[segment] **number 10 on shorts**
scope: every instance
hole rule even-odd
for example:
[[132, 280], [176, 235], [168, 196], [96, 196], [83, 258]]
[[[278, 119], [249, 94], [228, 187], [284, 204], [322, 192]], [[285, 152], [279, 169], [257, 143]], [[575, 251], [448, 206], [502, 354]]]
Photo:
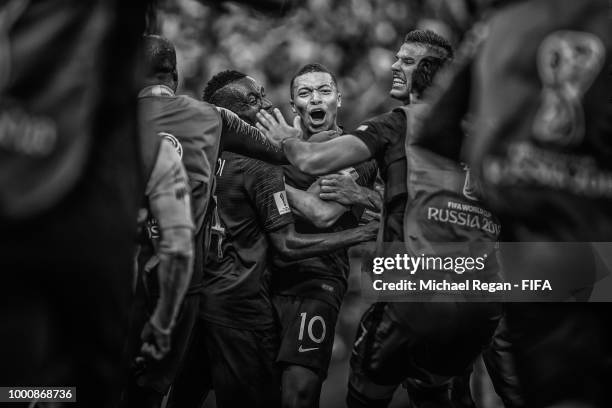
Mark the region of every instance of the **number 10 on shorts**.
[[[305, 327], [307, 326], [307, 330], [308, 336], [312, 341], [318, 344], [322, 342], [325, 338], [326, 332], [326, 327], [324, 319], [320, 316], [316, 315], [309, 319], [307, 317], [307, 313], [305, 312], [300, 313], [301, 319], [300, 331], [299, 333], [298, 340], [301, 341], [303, 340]], [[315, 336], [315, 326], [317, 326], [317, 322], [320, 322], [321, 332], [319, 337]], [[305, 324], [308, 319], [308, 325]]]

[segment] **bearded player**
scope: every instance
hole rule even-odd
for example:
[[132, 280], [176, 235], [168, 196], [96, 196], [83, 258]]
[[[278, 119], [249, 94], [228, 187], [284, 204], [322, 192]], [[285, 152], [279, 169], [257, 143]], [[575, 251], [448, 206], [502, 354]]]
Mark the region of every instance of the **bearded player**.
[[[499, 311], [496, 306], [461, 303], [414, 303], [395, 302], [374, 304], [362, 319], [351, 361], [351, 372], [347, 402], [350, 407], [371, 406], [387, 406], [397, 386], [407, 377], [411, 378], [410, 396], [414, 405], [436, 403], [445, 407], [452, 406], [448, 398], [448, 383], [452, 376], [461, 375], [488, 341], [496, 325]], [[398, 60], [392, 65], [393, 80], [390, 96], [414, 107], [404, 107], [365, 122], [353, 132], [323, 143], [309, 144], [299, 140], [300, 133], [289, 127], [277, 111], [275, 119], [265, 112], [259, 114], [260, 128], [272, 140], [279, 141], [290, 161], [304, 171], [314, 174], [323, 174], [373, 157], [377, 159], [385, 185], [385, 192], [382, 240], [378, 242], [377, 254], [384, 254], [383, 242], [404, 242], [409, 236], [412, 241], [406, 243], [407, 250], [412, 251], [410, 243], [447, 242], [455, 240], [449, 237], [459, 232], [452, 225], [421, 219], [418, 214], [423, 212], [425, 203], [413, 200], [408, 204], [409, 191], [406, 177], [409, 163], [412, 167], [417, 161], [408, 163], [407, 153], [415, 153], [412, 144], [412, 111], [423, 109], [419, 105], [424, 91], [431, 83], [434, 75], [452, 56], [452, 49], [446, 40], [431, 32], [417, 30], [409, 33], [396, 56]], [[436, 168], [433, 186], [447, 200], [448, 194], [462, 202], [461, 191], [448, 191]], [[476, 240], [495, 240], [495, 234], [483, 236], [480, 231], [462, 231], [460, 236], [467, 236]], [[465, 179], [456, 168], [458, 164], [453, 167], [453, 179], [460, 177]], [[411, 179], [411, 184], [421, 189], [422, 181]], [[414, 228], [404, 233], [404, 226], [407, 222]]]

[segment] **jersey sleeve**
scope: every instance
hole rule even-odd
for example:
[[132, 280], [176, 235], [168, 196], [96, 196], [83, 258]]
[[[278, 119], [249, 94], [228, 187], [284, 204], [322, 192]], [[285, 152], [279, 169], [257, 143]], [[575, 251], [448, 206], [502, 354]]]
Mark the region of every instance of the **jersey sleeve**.
[[356, 180], [355, 180], [358, 185], [372, 189], [374, 185], [377, 176], [378, 168], [375, 160], [371, 159], [358, 165], [354, 168], [357, 176]]
[[156, 219], [161, 229], [182, 228], [194, 229], [192, 217], [188, 183], [186, 173], [180, 159], [173, 146], [167, 140], [163, 140], [160, 146], [157, 160], [147, 184], [146, 192], [152, 215]]
[[389, 135], [393, 135], [397, 132], [403, 132], [402, 122], [397, 120], [397, 116], [390, 112], [366, 121], [356, 128], [351, 134], [363, 141], [365, 143], [373, 157], [379, 157], [383, 156], [389, 142], [393, 138]]
[[255, 204], [259, 216], [263, 223], [264, 229], [269, 232], [276, 230], [286, 225], [293, 223], [293, 217], [285, 189], [282, 167], [272, 166], [260, 161], [252, 160], [248, 160], [244, 162], [244, 173], [248, 192]]
[[288, 163], [283, 152], [270, 143], [257, 129], [241, 119], [233, 112], [225, 108], [217, 107], [222, 119], [222, 128], [221, 139], [222, 149], [253, 158], [277, 164], [284, 164]]

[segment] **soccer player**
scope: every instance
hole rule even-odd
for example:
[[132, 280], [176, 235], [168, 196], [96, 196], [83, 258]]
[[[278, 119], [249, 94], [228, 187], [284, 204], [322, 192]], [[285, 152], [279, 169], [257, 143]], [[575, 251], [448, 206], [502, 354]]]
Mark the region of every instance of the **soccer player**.
[[[204, 242], [206, 231], [205, 218], [213, 186], [213, 167], [222, 146], [243, 151], [247, 148], [249, 154], [261, 154], [273, 160], [278, 154], [271, 145], [266, 145], [256, 129], [247, 125], [231, 112], [189, 97], [174, 95], [178, 84], [178, 75], [174, 45], [165, 38], [149, 34], [145, 37], [146, 85], [139, 94], [139, 109], [143, 125], [152, 129], [147, 136], [164, 137], [174, 144], [180, 154], [188, 175], [195, 227], [194, 237], [195, 243], [193, 274], [185, 300], [173, 334], [173, 347], [163, 360], [150, 362], [145, 369], [137, 370], [124, 397], [126, 405], [159, 406], [175, 376], [188, 343], [191, 330], [196, 320], [203, 274]], [[155, 274], [144, 273], [143, 278], [147, 278], [147, 291], [139, 292], [138, 301], [153, 303], [158, 292]], [[149, 247], [144, 247], [140, 254], [142, 272], [151, 271], [157, 266], [157, 254]], [[137, 302], [135, 316], [146, 314], [146, 307], [139, 308]], [[135, 324], [132, 336], [138, 337], [141, 324]], [[155, 236], [157, 225], [149, 225], [149, 232]], [[134, 318], [140, 321], [142, 316]], [[135, 346], [139, 341], [132, 341]], [[136, 348], [131, 353], [138, 353]]]
[[78, 405], [90, 407], [109, 407], [117, 400], [122, 367], [122, 355], [128, 319], [137, 210], [143, 195], [145, 178], [141, 177], [137, 123], [135, 68], [138, 64], [138, 47], [144, 26], [145, 2], [136, 0], [126, 9], [119, 3], [105, 0], [46, 2], [11, 0], [0, 2], [0, 267], [4, 277], [0, 291], [1, 383], [26, 386], [76, 386]]
[[[1, 383], [38, 386], [77, 385], [79, 405], [90, 407], [111, 406], [118, 394], [124, 336], [127, 328], [136, 215], [146, 179], [140, 170], [136, 98], [140, 84], [135, 81], [146, 11], [151, 1], [135, 0], [127, 7], [120, 1], [54, 1], [48, 2], [9, 0], [0, 3], [0, 248], [0, 270], [9, 272], [2, 285], [0, 310], [3, 344], [0, 359], [3, 363]], [[288, 2], [275, 0], [245, 1], [248, 5], [269, 11], [287, 9]]]
[[[306, 173], [323, 174], [373, 157], [377, 159], [385, 184], [384, 210], [382, 240], [378, 242], [378, 254], [384, 254], [383, 242], [404, 242], [406, 237], [406, 247], [410, 251], [414, 242], [424, 244], [443, 241], [453, 241], [458, 234], [476, 240], [494, 241], [497, 234], [485, 234], [469, 229], [422, 219], [419, 214], [424, 212], [423, 201], [413, 200], [408, 204], [407, 167], [422, 163], [426, 155], [413, 146], [413, 113], [427, 107], [419, 103], [435, 74], [452, 56], [452, 49], [446, 40], [433, 33], [418, 31], [409, 32], [396, 56], [398, 60], [392, 65], [393, 81], [390, 96], [410, 106], [399, 109], [365, 122], [353, 132], [323, 143], [311, 144], [299, 140], [300, 132], [288, 126], [280, 114], [275, 112], [276, 118], [262, 111], [258, 117], [259, 127], [270, 139], [280, 143], [290, 161]], [[488, 341], [496, 326], [499, 310], [496, 305], [461, 303], [413, 303], [393, 302], [374, 304], [362, 319], [351, 362], [351, 375], [347, 401], [350, 407], [367, 406], [387, 406], [398, 385], [407, 377], [411, 377], [409, 394], [415, 405], [434, 402], [451, 407], [447, 394], [448, 381], [454, 376], [461, 375]], [[454, 178], [462, 178], [461, 188], [449, 190], [436, 166], [430, 166], [425, 174], [432, 174], [430, 182], [443, 201], [435, 205], [443, 205], [450, 199], [466, 202], [462, 189], [468, 176], [456, 170], [458, 164], [446, 163]], [[422, 179], [411, 179], [412, 191], [423, 188]], [[431, 189], [425, 189], [420, 197], [431, 197]], [[406, 223], [411, 226], [406, 236], [403, 229]], [[412, 167], [411, 171], [423, 172], [424, 168]], [[422, 159], [407, 161], [407, 153], [414, 159]]]
[[[475, 58], [469, 77], [473, 82], [473, 92], [469, 97], [477, 125], [472, 143], [468, 145], [474, 169], [481, 174], [486, 198], [504, 222], [504, 240], [527, 242], [521, 246], [501, 247], [505, 259], [510, 259], [507, 270], [510, 276], [526, 272], [574, 283], [573, 289], [587, 288], [594, 283], [597, 265], [588, 241], [610, 241], [612, 228], [611, 184], [612, 84], [609, 77], [612, 58], [612, 29], [609, 3], [603, 0], [573, 1], [536, 0], [511, 4], [493, 11], [488, 27], [488, 35]], [[608, 386], [612, 375], [610, 364], [612, 337], [609, 306], [605, 303], [568, 303], [509, 304], [506, 313], [508, 331], [513, 340], [520, 383], [524, 391], [525, 406], [542, 407], [567, 405], [604, 407], [612, 405]], [[515, 262], [522, 259], [530, 260], [522, 264]]]
[[[281, 333], [281, 346], [277, 359], [282, 369], [282, 398], [284, 407], [318, 407], [322, 383], [326, 377], [331, 356], [338, 313], [346, 290], [349, 270], [349, 261], [346, 248], [331, 253], [298, 261], [286, 262], [276, 255], [273, 261], [272, 287], [274, 307], [279, 318]], [[290, 203], [298, 215], [295, 223], [297, 232], [309, 234], [340, 231], [357, 226], [365, 206], [375, 209], [379, 197], [377, 193], [369, 189], [373, 186], [377, 171], [376, 163], [371, 160], [363, 164], [344, 169], [339, 173], [321, 180], [303, 173], [292, 165], [283, 166], [286, 187]], [[343, 133], [337, 122], [338, 109], [341, 105], [341, 94], [334, 74], [321, 64], [308, 64], [299, 69], [292, 79], [290, 85], [291, 107], [298, 116], [304, 139], [308, 141], [314, 135], [324, 131], [333, 132], [334, 137]], [[322, 201], [318, 194], [336, 195], [345, 198], [342, 203], [331, 200]], [[320, 192], [326, 185], [330, 189], [325, 193]], [[341, 188], [346, 184], [355, 188], [351, 189]]]
[[[280, 404], [280, 375], [275, 362], [278, 352], [278, 333], [271, 300], [268, 252], [272, 249], [286, 259], [308, 258], [327, 253], [373, 238], [376, 232], [376, 224], [340, 232], [325, 234], [303, 234], [296, 232], [286, 192], [281, 168], [231, 153], [225, 152], [219, 162], [217, 168], [216, 208], [214, 212], [209, 260], [206, 265], [203, 303], [200, 311], [201, 321], [187, 362], [173, 388], [168, 406], [193, 407], [206, 395], [207, 386], [214, 388], [218, 406], [272, 406]], [[205, 97], [215, 94], [215, 102], [220, 104], [235, 91], [232, 82], [244, 80], [251, 86], [258, 99], [262, 99], [261, 88], [255, 81], [234, 71], [225, 71], [215, 76], [209, 83], [204, 93]], [[246, 86], [243, 100], [251, 93]]]
[[[272, 282], [273, 300], [281, 325], [281, 350], [277, 359], [283, 366], [282, 388], [283, 392], [283, 406], [316, 406], [318, 402], [322, 382], [326, 376], [334, 339], [334, 330], [338, 312], [347, 285], [346, 278], [348, 274], [348, 255], [344, 249], [323, 256], [300, 261], [286, 262], [277, 256], [273, 262], [273, 277]], [[343, 174], [332, 175], [320, 182], [330, 191], [320, 194], [341, 199], [342, 203], [321, 200], [318, 196], [321, 186], [316, 178], [305, 174], [292, 166], [283, 166], [285, 182], [290, 205], [299, 217], [295, 221], [296, 231], [307, 234], [338, 231], [356, 226], [364, 207], [378, 209], [380, 199], [377, 193], [358, 184], [372, 185], [377, 171], [375, 163], [371, 160], [364, 165], [343, 170]], [[298, 116], [306, 141], [316, 134], [327, 131], [337, 135], [342, 132], [337, 123], [337, 110], [341, 103], [341, 97], [335, 77], [328, 69], [319, 64], [308, 64], [300, 69], [291, 81], [290, 90], [292, 108]], [[267, 100], [262, 86], [252, 78], [236, 71], [224, 71], [211, 78], [204, 92], [204, 98], [219, 106], [232, 110], [246, 120], [256, 124], [257, 104], [263, 104], [268, 111], [272, 106]], [[308, 337], [313, 331], [300, 332], [300, 326], [309, 327], [312, 318], [320, 327], [314, 342]]]

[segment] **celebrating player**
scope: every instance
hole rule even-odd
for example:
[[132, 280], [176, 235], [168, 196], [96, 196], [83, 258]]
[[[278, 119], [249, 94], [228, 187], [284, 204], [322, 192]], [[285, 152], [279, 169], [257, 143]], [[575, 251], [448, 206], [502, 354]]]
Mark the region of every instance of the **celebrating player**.
[[[365, 122], [353, 132], [323, 143], [309, 144], [299, 140], [300, 132], [288, 127], [278, 112], [275, 118], [262, 111], [258, 117], [261, 123], [259, 127], [272, 140], [280, 143], [291, 162], [307, 173], [321, 174], [364, 160], [372, 156], [376, 157], [386, 183], [382, 241], [378, 243], [378, 254], [384, 253], [383, 242], [404, 242], [405, 238], [412, 237], [406, 243], [407, 251], [413, 251], [412, 245], [423, 245], [431, 242], [452, 241], [460, 234], [474, 240], [494, 241], [497, 234], [486, 234], [468, 228], [422, 219], [423, 197], [432, 198], [434, 193], [438, 195], [437, 200], [466, 202], [463, 189], [467, 175], [458, 168], [459, 164], [445, 163], [447, 173], [441, 172], [437, 163], [428, 163], [427, 174], [431, 174], [430, 188], [422, 190], [424, 181], [416, 177], [411, 180], [411, 191], [421, 191], [420, 200], [413, 199], [407, 204], [407, 166], [412, 166], [411, 173], [422, 173], [426, 168], [413, 167], [425, 163], [426, 155], [415, 147], [412, 133], [414, 112], [427, 107], [420, 104], [423, 93], [431, 83], [434, 75], [452, 56], [452, 49], [444, 39], [431, 32], [413, 31], [407, 35], [392, 67], [393, 77], [391, 96], [411, 106], [399, 109]], [[495, 305], [460, 303], [394, 303], [376, 303], [362, 319], [351, 363], [352, 368], [347, 401], [350, 407], [367, 406], [384, 406], [388, 404], [397, 386], [408, 376], [413, 380], [409, 381], [411, 398], [416, 405], [434, 401], [451, 406], [447, 394], [448, 381], [452, 376], [461, 375], [477, 355], [494, 330], [499, 311]], [[443, 180], [442, 173], [462, 181], [461, 186], [452, 187]], [[407, 154], [416, 159], [407, 164]], [[445, 324], [449, 318], [456, 323], [450, 326]], [[403, 230], [406, 224], [411, 226], [406, 235]]]
[[[175, 376], [188, 343], [191, 331], [196, 319], [202, 283], [204, 252], [205, 218], [213, 186], [212, 165], [216, 162], [219, 151], [223, 147], [254, 155], [260, 154], [270, 160], [280, 160], [280, 153], [264, 140], [258, 131], [241, 120], [234, 113], [188, 97], [175, 95], [178, 79], [175, 50], [173, 44], [160, 36], [150, 35], [145, 37], [146, 87], [139, 93], [139, 104], [142, 126], [152, 128], [149, 135], [160, 135], [172, 142], [180, 153], [189, 177], [195, 227], [195, 248], [193, 273], [188, 292], [174, 331], [172, 350], [160, 361], [151, 361], [144, 370], [139, 370], [132, 379], [131, 384], [124, 396], [124, 402], [129, 406], [159, 406]], [[156, 274], [145, 273], [157, 267], [157, 258], [154, 251], [142, 251], [140, 255], [147, 291], [140, 292], [135, 307], [136, 322], [142, 320], [150, 312], [152, 300], [158, 295]], [[140, 323], [134, 325], [132, 336], [138, 338]], [[156, 225], [149, 225], [150, 235], [156, 235]], [[139, 341], [133, 341], [134, 347], [133, 353], [137, 353]]]
[[[338, 313], [346, 290], [349, 270], [348, 254], [345, 248], [325, 255], [292, 262], [283, 261], [281, 257], [275, 256], [273, 263], [272, 286], [274, 306], [281, 326], [281, 345], [277, 360], [282, 368], [282, 395], [284, 407], [318, 407], [321, 387], [330, 362]], [[365, 205], [374, 208], [379, 194], [367, 188], [372, 187], [376, 176], [377, 168], [373, 160], [352, 168], [343, 169], [340, 173], [321, 180], [303, 173], [294, 166], [283, 166], [285, 181], [290, 203], [298, 215], [295, 223], [297, 232], [309, 234], [341, 231], [357, 226]], [[299, 119], [296, 123], [303, 131], [304, 140], [308, 141], [315, 134], [326, 131], [329, 138], [343, 133], [337, 122], [338, 109], [341, 105], [341, 94], [334, 74], [321, 64], [308, 64], [297, 71], [290, 83], [291, 106]], [[333, 201], [322, 201], [318, 195], [327, 183], [329, 188], [328, 195], [344, 193], [349, 199], [341, 203]], [[352, 189], [342, 188], [347, 183]]]
[[[217, 168], [216, 208], [214, 212], [209, 257], [205, 270], [201, 316], [191, 353], [173, 389], [168, 406], [195, 407], [212, 385], [219, 406], [271, 406], [280, 404], [280, 378], [275, 361], [278, 353], [278, 334], [271, 302], [268, 251], [272, 248], [286, 259], [307, 258], [331, 252], [373, 238], [376, 232], [376, 223], [346, 231], [327, 234], [302, 234], [296, 233], [283, 179], [282, 168], [225, 151], [219, 161]], [[204, 93], [205, 97], [214, 95], [216, 103], [233, 100], [231, 96], [237, 89], [242, 89], [239, 107], [252, 95], [254, 103], [263, 100], [262, 89], [255, 81], [234, 71], [225, 71], [213, 77]], [[243, 82], [234, 86], [235, 81]]]

